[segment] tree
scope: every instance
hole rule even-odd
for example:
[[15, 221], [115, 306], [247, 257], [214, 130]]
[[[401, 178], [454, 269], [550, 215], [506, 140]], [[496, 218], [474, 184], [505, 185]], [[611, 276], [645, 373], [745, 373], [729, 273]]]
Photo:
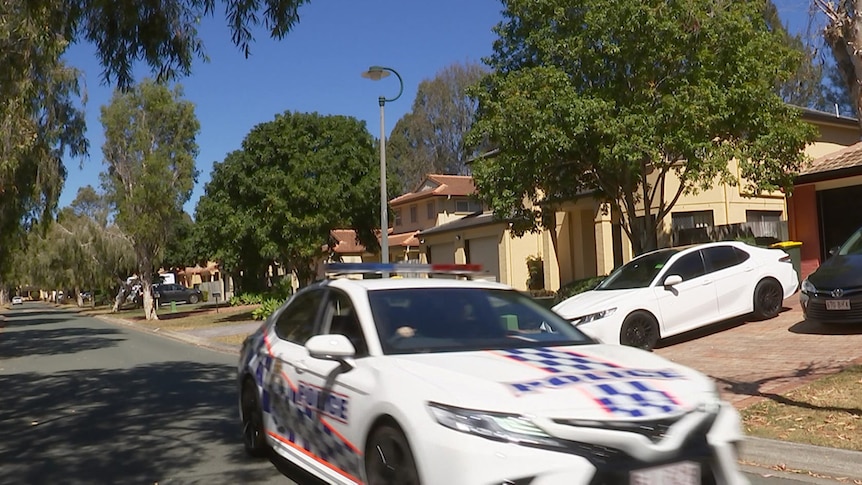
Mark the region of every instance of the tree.
[[397, 122], [387, 143], [390, 154], [392, 168], [401, 183], [403, 190], [411, 190], [429, 173], [452, 174], [469, 174], [466, 162], [481, 146], [468, 151], [463, 138], [470, 128], [476, 111], [476, 100], [467, 95], [467, 88], [477, 83], [488, 72], [478, 63], [455, 63], [438, 72], [435, 78], [420, 82], [411, 112], [406, 114]]
[[[169, 0], [144, 2], [139, 0], [7, 0], [0, 5], [0, 131], [3, 135], [0, 139], [0, 290], [4, 288], [2, 281], [15, 234], [27, 231], [32, 220], [39, 218], [46, 226], [55, 213], [58, 195], [65, 179], [65, 168], [61, 161], [63, 153], [79, 156], [86, 153], [85, 120], [77, 101], [83, 101], [78, 81], [79, 72], [62, 63], [61, 57], [68, 46], [75, 42], [90, 41], [94, 46], [103, 68], [102, 76], [105, 83], [115, 82], [123, 90], [135, 83], [132, 74], [135, 63], [143, 61], [160, 80], [170, 80], [189, 74], [195, 57], [206, 59], [204, 46], [198, 35], [197, 26], [203, 17], [214, 15], [217, 5], [223, 6], [233, 42], [248, 57], [254, 37], [254, 28], [263, 24], [273, 38], [282, 39], [299, 20], [298, 8], [308, 0]], [[0, 302], [5, 293], [0, 291]]]
[[188, 266], [192, 266], [206, 263], [206, 257], [200, 253], [200, 245], [196, 236], [195, 223], [187, 212], [183, 212], [180, 217], [173, 226], [173, 231], [169, 238], [167, 236], [162, 266], [174, 272], [183, 270]]
[[862, 0], [840, 0], [834, 3], [826, 0], [812, 0], [814, 5], [826, 16], [827, 24], [823, 30], [823, 34], [826, 45], [830, 48], [834, 58], [844, 86], [848, 89], [850, 99], [854, 106], [855, 113], [862, 113], [862, 68], [862, 19], [859, 15], [862, 4]]
[[[297, 276], [299, 283], [304, 286], [314, 278], [316, 265], [325, 255], [323, 248], [330, 243], [330, 230], [349, 227], [357, 231], [359, 241], [371, 248], [378, 247], [374, 230], [379, 217], [378, 194], [379, 172], [373, 140], [363, 123], [351, 117], [285, 112], [272, 121], [256, 125], [242, 142], [242, 150], [230, 153], [223, 162], [217, 163], [196, 209], [195, 223], [206, 236], [206, 248], [233, 274], [240, 270], [245, 274], [260, 275], [271, 262], [277, 262]], [[254, 284], [245, 279], [244, 284]]]
[[[761, 1], [716, 2], [711, 0], [584, 0], [575, 7], [562, 0], [545, 1], [508, 0], [489, 65], [495, 70], [475, 92], [479, 99], [478, 117], [470, 136], [473, 141], [487, 138], [499, 148], [499, 156], [480, 159], [472, 165], [480, 197], [492, 207], [497, 217], [511, 219], [516, 234], [548, 226], [559, 203], [597, 195], [625, 216], [621, 224], [638, 254], [657, 246], [656, 230], [682, 194], [706, 189], [718, 182], [743, 185], [748, 194], [792, 187], [792, 178], [805, 158], [802, 150], [813, 135], [813, 129], [802, 121], [797, 110], [783, 103], [774, 88], [794, 72], [800, 57], [765, 27]], [[680, 180], [679, 189], [666, 194], [666, 180], [673, 175]], [[732, 159], [738, 160], [740, 181], [728, 166]]]
[[108, 106], [102, 107], [100, 119], [105, 129], [105, 142], [102, 148], [107, 171], [102, 174], [103, 188], [114, 212], [116, 224], [131, 239], [136, 259], [138, 276], [143, 286], [145, 316], [149, 320], [158, 319], [152, 296], [153, 273], [161, 262], [166, 238], [182, 215], [183, 204], [189, 199], [198, 174], [194, 164], [198, 149], [195, 138], [200, 128], [191, 102], [182, 100], [182, 89], [178, 86], [171, 90], [163, 85], [147, 80], [126, 93], [116, 91]]
[[[78, 72], [62, 63], [61, 56], [69, 43], [61, 37], [46, 35], [44, 27], [52, 18], [53, 10], [40, 2], [13, 0], [0, 4], [0, 115], [0, 230], [0, 288], [8, 272], [7, 263], [10, 259], [10, 250], [16, 246], [15, 239], [27, 231], [30, 225], [39, 220], [47, 223], [53, 215], [66, 173], [61, 160], [65, 153], [78, 157], [86, 151], [87, 143], [84, 134], [84, 116], [74, 103], [79, 93]], [[0, 291], [0, 304], [4, 293]]]

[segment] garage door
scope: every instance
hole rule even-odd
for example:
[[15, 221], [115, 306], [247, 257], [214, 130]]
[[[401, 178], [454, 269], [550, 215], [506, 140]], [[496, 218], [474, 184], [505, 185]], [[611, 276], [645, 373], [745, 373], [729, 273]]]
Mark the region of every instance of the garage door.
[[495, 281], [500, 281], [499, 260], [499, 237], [495, 236], [471, 239], [466, 242], [468, 249], [465, 248], [469, 256], [468, 262], [481, 265], [484, 272], [493, 277]]
[[431, 246], [431, 258], [430, 263], [441, 264], [454, 264], [454, 243], [450, 243], [446, 244], [436, 244]]
[[820, 215], [821, 257], [825, 260], [830, 249], [840, 245], [858, 228], [862, 225], [862, 186], [852, 186], [834, 189], [817, 191], [818, 211]]

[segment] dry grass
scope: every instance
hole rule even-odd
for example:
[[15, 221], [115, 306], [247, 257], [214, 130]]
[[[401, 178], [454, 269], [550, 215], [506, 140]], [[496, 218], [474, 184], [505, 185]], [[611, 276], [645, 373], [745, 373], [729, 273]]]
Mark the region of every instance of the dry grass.
[[158, 312], [159, 320], [147, 321], [142, 309], [122, 310], [113, 314], [110, 307], [97, 307], [93, 309], [85, 309], [81, 312], [88, 314], [110, 316], [131, 321], [138, 325], [148, 328], [175, 331], [185, 331], [203, 328], [209, 328], [253, 321], [252, 312], [256, 306], [240, 306], [230, 307], [226, 306], [216, 307], [211, 304], [203, 304], [193, 305], [185, 304], [176, 306], [177, 312], [171, 312], [171, 307], [166, 305], [159, 308]]
[[750, 406], [741, 411], [746, 433], [752, 436], [851, 450], [862, 451], [862, 364], [848, 368], [837, 374], [825, 377], [780, 396]]
[[211, 339], [224, 344], [231, 345], [240, 346], [244, 340], [250, 333], [243, 333], [241, 334], [215, 337]]

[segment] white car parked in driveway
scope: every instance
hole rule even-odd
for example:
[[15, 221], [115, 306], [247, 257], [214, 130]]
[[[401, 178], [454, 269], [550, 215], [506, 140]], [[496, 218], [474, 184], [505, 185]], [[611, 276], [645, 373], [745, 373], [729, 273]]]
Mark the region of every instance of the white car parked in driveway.
[[594, 289], [571, 297], [554, 306], [553, 310], [570, 321], [580, 330], [604, 343], [629, 345], [649, 350], [661, 339], [731, 318], [753, 313], [757, 319], [770, 319], [780, 312], [784, 299], [794, 294], [800, 284], [789, 255], [782, 250], [757, 247], [733, 240], [685, 247], [662, 249], [641, 255], [615, 270]]
[[[635, 483], [640, 484], [747, 484], [738, 469], [736, 450], [744, 438], [736, 409], [720, 400], [714, 381], [699, 372], [635, 348], [599, 344], [522, 293], [500, 283], [439, 278], [406, 277], [369, 279], [329, 278], [298, 291], [243, 343], [238, 368], [239, 407], [245, 450], [254, 457], [274, 452], [330, 484], [398, 485]], [[344, 264], [329, 266], [331, 272], [408, 274], [470, 271], [452, 265]]]

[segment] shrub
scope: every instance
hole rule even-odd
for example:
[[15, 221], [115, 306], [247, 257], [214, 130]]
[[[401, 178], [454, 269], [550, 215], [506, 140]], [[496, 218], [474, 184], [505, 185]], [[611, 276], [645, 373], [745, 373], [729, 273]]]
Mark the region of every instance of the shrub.
[[282, 305], [286, 300], [274, 298], [268, 298], [263, 300], [259, 307], [253, 310], [252, 314], [252, 318], [256, 320], [264, 320]]
[[560, 302], [574, 295], [594, 289], [606, 276], [591, 277], [573, 281], [560, 288], [556, 295], [555, 302]]

